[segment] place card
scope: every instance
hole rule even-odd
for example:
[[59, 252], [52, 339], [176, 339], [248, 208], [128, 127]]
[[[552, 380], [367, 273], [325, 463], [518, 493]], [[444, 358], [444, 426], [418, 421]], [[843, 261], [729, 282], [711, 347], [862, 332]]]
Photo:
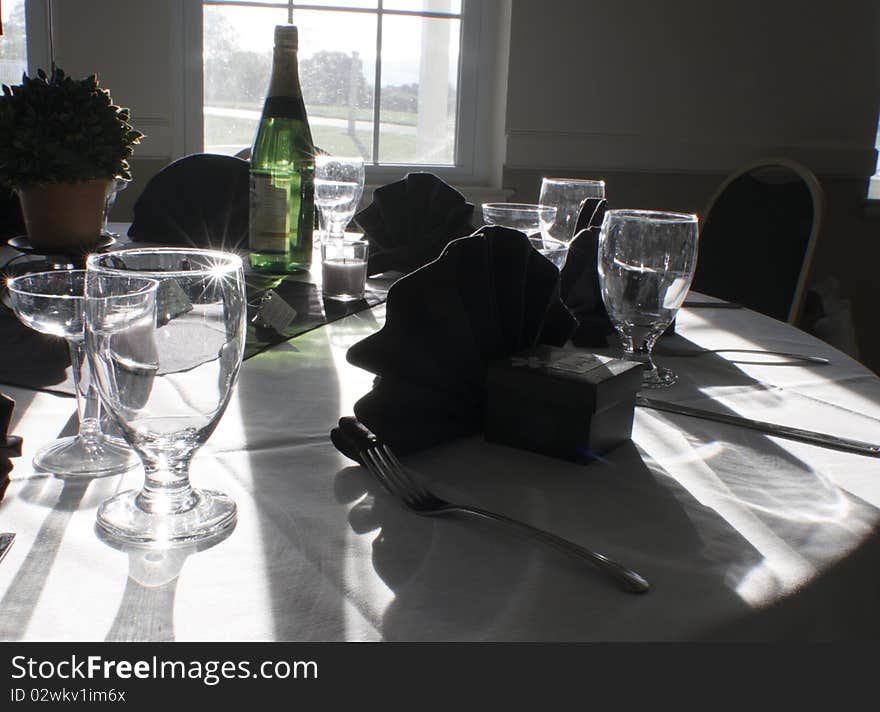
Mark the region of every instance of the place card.
[[161, 327], [167, 324], [174, 319], [192, 310], [193, 304], [175, 279], [162, 279], [159, 284], [156, 297], [157, 305], [157, 325]]
[[297, 316], [297, 311], [291, 306], [274, 290], [269, 288], [261, 298], [257, 312], [252, 320], [255, 325], [271, 329], [281, 334], [287, 329]]

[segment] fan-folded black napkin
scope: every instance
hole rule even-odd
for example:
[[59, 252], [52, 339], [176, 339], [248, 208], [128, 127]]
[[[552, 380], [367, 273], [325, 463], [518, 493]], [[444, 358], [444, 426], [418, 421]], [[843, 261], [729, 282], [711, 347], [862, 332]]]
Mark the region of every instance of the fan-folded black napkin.
[[488, 363], [542, 343], [563, 345], [577, 324], [559, 297], [559, 274], [555, 266], [532, 247], [525, 233], [501, 227], [486, 227], [469, 236], [451, 241], [437, 259], [395, 282], [388, 295], [385, 327], [348, 349], [347, 361], [377, 375], [373, 389], [354, 405], [357, 418], [399, 453], [411, 452], [480, 431], [485, 403]]
[[402, 179], [374, 190], [372, 203], [353, 217], [370, 242], [368, 273], [373, 275], [392, 270], [408, 273], [434, 260], [451, 240], [469, 235], [474, 229], [472, 222], [474, 207], [462, 194], [432, 173], [414, 172]]
[[566, 262], [561, 272], [561, 291], [562, 299], [578, 321], [578, 326], [571, 341], [577, 346], [588, 347], [603, 347], [607, 345], [607, 336], [615, 331], [602, 301], [598, 270], [598, 238], [607, 204], [605, 199], [586, 199], [581, 208], [576, 225], [576, 234], [569, 248]]
[[246, 247], [248, 235], [249, 199], [249, 162], [230, 156], [207, 154], [193, 154], [171, 163], [150, 179], [133, 207], [133, 222], [127, 234], [134, 240], [232, 250]]

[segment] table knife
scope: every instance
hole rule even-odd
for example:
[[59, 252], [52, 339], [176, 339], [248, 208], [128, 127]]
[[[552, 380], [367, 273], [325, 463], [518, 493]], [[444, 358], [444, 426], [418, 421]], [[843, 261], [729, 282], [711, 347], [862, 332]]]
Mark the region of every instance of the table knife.
[[723, 309], [741, 309], [745, 308], [741, 304], [733, 302], [723, 301], [691, 300], [685, 300], [681, 307], [686, 308], [700, 308]]
[[636, 395], [637, 406], [748, 428], [770, 435], [852, 453], [874, 457], [880, 457], [880, 445], [782, 425], [696, 408], [689, 406], [655, 399], [640, 395]]

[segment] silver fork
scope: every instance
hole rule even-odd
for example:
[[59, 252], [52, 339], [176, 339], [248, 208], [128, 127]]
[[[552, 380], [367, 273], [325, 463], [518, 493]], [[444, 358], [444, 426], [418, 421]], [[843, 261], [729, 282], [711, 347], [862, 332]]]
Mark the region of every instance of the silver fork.
[[543, 530], [505, 516], [474, 507], [451, 503], [433, 494], [409, 475], [389, 447], [381, 443], [371, 431], [354, 418], [346, 417], [339, 420], [340, 429], [360, 455], [362, 461], [375, 476], [386, 491], [397, 498], [410, 510], [422, 516], [437, 516], [457, 513], [501, 523], [556, 549], [584, 560], [611, 577], [626, 591], [632, 593], [645, 593], [651, 586], [642, 576], [601, 554], [590, 550]]

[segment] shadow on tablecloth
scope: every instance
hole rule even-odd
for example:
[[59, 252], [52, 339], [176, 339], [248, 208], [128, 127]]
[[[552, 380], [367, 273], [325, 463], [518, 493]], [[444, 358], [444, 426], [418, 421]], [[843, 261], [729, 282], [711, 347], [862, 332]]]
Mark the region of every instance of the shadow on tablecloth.
[[[403, 509], [361, 468], [349, 468], [337, 474], [336, 491], [341, 501], [356, 501], [366, 493], [372, 495], [351, 509], [350, 524], [358, 534], [381, 528], [373, 543], [373, 561], [377, 574], [395, 592], [394, 600], [383, 614], [382, 631], [387, 640], [534, 640], [567, 641], [676, 639], [701, 629], [719, 609], [744, 612], [748, 607], [713, 574], [705, 551], [712, 544], [704, 540], [689, 521], [688, 508], [700, 506], [683, 490], [651, 471], [634, 445], [628, 443], [612, 451], [605, 462], [580, 465], [491, 444], [474, 437], [407, 460], [407, 464], [440, 495], [517, 518], [604, 553], [641, 572], [654, 586], [643, 596], [629, 595], [587, 564], [514, 535], [497, 525], [460, 518], [422, 518]], [[726, 546], [749, 549], [733, 530], [718, 531]]]

